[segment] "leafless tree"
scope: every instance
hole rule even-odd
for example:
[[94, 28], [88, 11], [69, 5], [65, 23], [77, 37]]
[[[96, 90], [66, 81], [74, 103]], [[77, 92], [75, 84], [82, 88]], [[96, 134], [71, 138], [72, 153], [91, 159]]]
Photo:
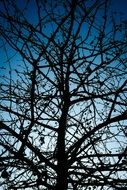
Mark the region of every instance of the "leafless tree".
[[1, 47], [0, 96], [0, 156], [1, 188], [17, 190], [25, 189], [72, 190], [103, 189], [117, 190], [126, 188], [127, 168], [127, 145], [126, 139], [127, 137], [127, 79], [127, 22], [122, 17], [116, 13], [111, 13], [110, 6], [110, 2], [106, 0], [65, 0], [36, 0], [20, 1], [4, 0], [0, 2], [0, 45]]

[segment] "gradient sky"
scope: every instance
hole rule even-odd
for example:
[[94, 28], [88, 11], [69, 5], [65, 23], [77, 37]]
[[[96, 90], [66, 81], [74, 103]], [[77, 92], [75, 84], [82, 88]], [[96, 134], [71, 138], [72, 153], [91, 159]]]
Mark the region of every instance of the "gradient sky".
[[[111, 8], [113, 12], [121, 12], [125, 13], [123, 15], [123, 20], [127, 20], [127, 0], [112, 0], [112, 5], [111, 7], [113, 8]], [[6, 50], [2, 48], [1, 48], [0, 49], [0, 55], [1, 59], [0, 64], [0, 74], [3, 73], [5, 74], [6, 72], [6, 70], [2, 68], [5, 67], [6, 67], [7, 71], [9, 68], [8, 63], [6, 61], [6, 57], [5, 59], [6, 55], [2, 52]], [[30, 21], [35, 19], [36, 15], [35, 10], [37, 10], [33, 8], [33, 3], [31, 5], [32, 14], [30, 13], [29, 12], [27, 16], [30, 15], [29, 17]], [[19, 2], [19, 6], [20, 4], [21, 1], [21, 7], [23, 2], [22, 0], [17, 1]], [[10, 51], [11, 56], [12, 56], [12, 52]], [[30, 0], [32, 3], [33, 1], [34, 0]], [[120, 16], [118, 15], [117, 15], [118, 17]], [[0, 45], [1, 47], [1, 43]]]

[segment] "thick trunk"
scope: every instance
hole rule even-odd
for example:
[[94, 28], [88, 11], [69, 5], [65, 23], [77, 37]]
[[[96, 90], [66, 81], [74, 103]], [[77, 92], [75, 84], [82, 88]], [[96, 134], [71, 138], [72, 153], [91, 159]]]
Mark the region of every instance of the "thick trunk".
[[58, 169], [57, 178], [57, 182], [55, 190], [67, 190], [68, 189], [67, 174], [67, 169], [66, 165], [63, 165], [66, 163], [62, 163], [65, 161], [61, 160], [61, 163], [58, 164]]
[[68, 65], [67, 73], [66, 78], [64, 82], [66, 83], [62, 85], [65, 86], [65, 91], [63, 88], [63, 107], [61, 116], [59, 122], [58, 136], [57, 143], [57, 162], [58, 160], [57, 167], [57, 181], [55, 190], [67, 190], [68, 188], [68, 179], [67, 181], [68, 173], [67, 160], [65, 148], [65, 139], [67, 123], [67, 119], [69, 108], [70, 101], [69, 86], [69, 82], [68, 84], [69, 78], [69, 72], [70, 66]]
[[60, 189], [61, 190], [67, 190], [68, 185], [67, 184], [67, 159], [65, 153], [65, 127], [66, 129], [65, 125], [65, 121], [67, 120], [62, 120], [64, 121], [62, 125], [59, 130], [60, 130], [58, 136], [57, 149], [58, 147], [57, 158], [58, 163], [57, 166], [58, 166], [57, 169], [57, 181], [56, 190]]
[[64, 101], [66, 102], [63, 107], [62, 113], [59, 124], [58, 138], [57, 143], [58, 152], [57, 153], [57, 160], [58, 162], [57, 167], [58, 165], [57, 170], [57, 182], [55, 190], [67, 190], [68, 188], [67, 176], [68, 172], [67, 163], [67, 159], [65, 151], [65, 134], [67, 123], [67, 118], [69, 106], [68, 101]]

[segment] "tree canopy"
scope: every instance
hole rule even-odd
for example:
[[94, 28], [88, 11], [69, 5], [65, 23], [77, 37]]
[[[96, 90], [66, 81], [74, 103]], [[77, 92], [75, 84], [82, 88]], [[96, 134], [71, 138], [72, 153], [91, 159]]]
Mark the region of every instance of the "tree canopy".
[[127, 166], [127, 95], [127, 21], [123, 19], [121, 15], [115, 12], [112, 13], [110, 7], [110, 1], [106, 0], [65, 0], [37, 0], [19, 1], [5, 0], [0, 2], [0, 45], [1, 49], [0, 94], [0, 174], [1, 172], [0, 184], [3, 189], [10, 189], [17, 190], [25, 189], [72, 190], [85, 190], [89, 189], [106, 190], [122, 190], [126, 188]]

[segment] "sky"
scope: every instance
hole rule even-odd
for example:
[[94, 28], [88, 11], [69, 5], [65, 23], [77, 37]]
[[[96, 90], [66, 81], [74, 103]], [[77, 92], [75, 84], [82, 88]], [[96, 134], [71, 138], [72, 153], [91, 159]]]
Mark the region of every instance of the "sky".
[[124, 14], [125, 19], [127, 19], [127, 0], [112, 0], [112, 7], [114, 10], [115, 12], [115, 10], [118, 11], [125, 13]]
[[[123, 12], [123, 16], [122, 14], [123, 20], [127, 20], [127, 0], [112, 0], [112, 5], [111, 7], [113, 8], [111, 8], [113, 12]], [[9, 68], [9, 64], [5, 61], [8, 59], [5, 58], [7, 55], [6, 55], [2, 52], [6, 50], [2, 48], [1, 47], [1, 41], [0, 44], [0, 55], [1, 59], [0, 64], [0, 76], [3, 72], [4, 75], [7, 71], [8, 73]], [[32, 7], [30, 13], [28, 13], [30, 20], [34, 20], [35, 14], [36, 16], [35, 11], [37, 9], [34, 9], [33, 4], [32, 2], [31, 7]], [[9, 52], [8, 50], [8, 56], [12, 55], [11, 56], [15, 55], [14, 54], [13, 55], [11, 49]], [[19, 2], [19, 6], [21, 1], [21, 5], [22, 7], [22, 2], [24, 1], [20, 0], [17, 2]], [[29, 1], [33, 2], [33, 0], [31, 0]], [[119, 17], [118, 13], [117, 16]], [[9, 50], [9, 48], [7, 49]], [[6, 71], [5, 69], [6, 67]]]

